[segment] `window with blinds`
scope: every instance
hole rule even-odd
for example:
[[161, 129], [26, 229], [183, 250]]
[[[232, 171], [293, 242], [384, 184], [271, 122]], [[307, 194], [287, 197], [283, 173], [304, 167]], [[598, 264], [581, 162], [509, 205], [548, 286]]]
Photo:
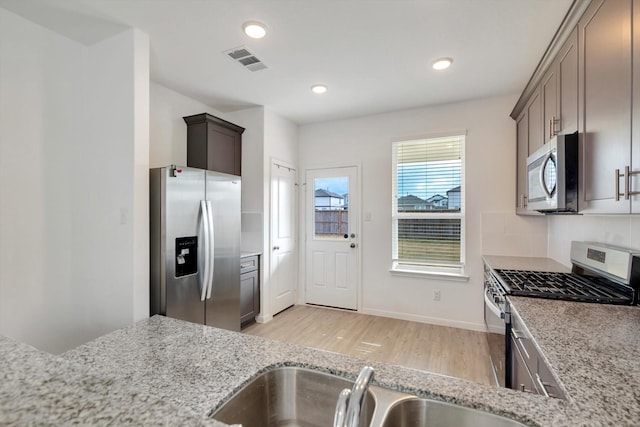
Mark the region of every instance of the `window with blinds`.
[[464, 213], [464, 135], [451, 136], [399, 142], [393, 143], [393, 195], [392, 199], [393, 235], [393, 269], [445, 273], [463, 273]]

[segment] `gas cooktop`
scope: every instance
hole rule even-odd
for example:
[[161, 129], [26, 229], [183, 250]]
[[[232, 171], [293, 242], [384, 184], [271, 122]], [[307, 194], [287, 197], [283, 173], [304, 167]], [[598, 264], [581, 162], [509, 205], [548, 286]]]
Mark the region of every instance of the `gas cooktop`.
[[571, 273], [515, 270], [511, 269], [494, 269], [493, 271], [505, 294], [512, 295], [611, 304], [639, 305], [640, 300], [640, 252], [598, 243], [573, 241], [571, 245], [571, 253], [572, 269]]
[[498, 269], [494, 272], [499, 276], [507, 294], [518, 296], [522, 296], [569, 300], [585, 302], [592, 302], [612, 304], [631, 304], [633, 299], [633, 293], [604, 278], [596, 277], [587, 277], [572, 273], [545, 272]]

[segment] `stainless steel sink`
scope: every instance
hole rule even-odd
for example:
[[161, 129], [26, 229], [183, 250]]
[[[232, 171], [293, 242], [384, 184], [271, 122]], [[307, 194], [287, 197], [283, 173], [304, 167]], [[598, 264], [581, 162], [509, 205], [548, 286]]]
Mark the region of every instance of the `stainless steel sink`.
[[386, 414], [382, 423], [382, 427], [447, 427], [451, 426], [462, 427], [524, 427], [524, 425], [513, 420], [486, 412], [447, 403], [425, 399], [414, 398], [401, 401], [392, 406]]
[[[240, 424], [244, 427], [281, 427], [288, 426], [321, 427], [332, 426], [337, 401], [341, 390], [352, 387], [353, 382], [338, 376], [303, 368], [293, 367], [283, 367], [270, 370], [258, 376], [241, 389], [210, 416], [227, 424]], [[469, 427], [525, 427], [521, 423], [504, 417], [466, 407], [428, 399], [372, 385], [365, 396], [359, 427]]]
[[[245, 427], [299, 426], [310, 427], [324, 427], [332, 425], [338, 395], [343, 388], [352, 388], [353, 382], [337, 376], [317, 371], [294, 367], [283, 367], [274, 369], [261, 374], [240, 390], [211, 415], [215, 419], [228, 424], [241, 424]], [[368, 392], [364, 401], [360, 423], [361, 427], [369, 426], [375, 409], [375, 401], [372, 393]]]

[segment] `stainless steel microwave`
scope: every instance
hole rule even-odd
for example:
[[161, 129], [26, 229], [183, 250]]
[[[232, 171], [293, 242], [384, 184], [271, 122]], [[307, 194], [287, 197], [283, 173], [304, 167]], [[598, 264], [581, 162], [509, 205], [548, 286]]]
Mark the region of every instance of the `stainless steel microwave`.
[[527, 158], [528, 203], [527, 208], [545, 213], [578, 213], [578, 132], [572, 134], [558, 135], [551, 140]]

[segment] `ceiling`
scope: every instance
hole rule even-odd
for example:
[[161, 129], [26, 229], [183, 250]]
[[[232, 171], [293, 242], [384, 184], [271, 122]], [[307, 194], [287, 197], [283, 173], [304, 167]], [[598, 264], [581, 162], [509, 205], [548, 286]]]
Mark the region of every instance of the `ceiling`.
[[[130, 27], [138, 28], [150, 36], [152, 80], [225, 112], [261, 105], [298, 124], [304, 124], [501, 95], [518, 94], [522, 91], [569, 8], [573, 0], [0, 0], [0, 6], [79, 42], [89, 45]], [[252, 73], [222, 53], [240, 46], [248, 47], [269, 68]], [[268, 26], [267, 36], [260, 40], [249, 39], [242, 31], [242, 23], [251, 20], [261, 21]], [[451, 57], [455, 61], [447, 71], [434, 71], [430, 64], [439, 57]], [[314, 83], [324, 83], [330, 88], [325, 95], [315, 95], [309, 89]]]

